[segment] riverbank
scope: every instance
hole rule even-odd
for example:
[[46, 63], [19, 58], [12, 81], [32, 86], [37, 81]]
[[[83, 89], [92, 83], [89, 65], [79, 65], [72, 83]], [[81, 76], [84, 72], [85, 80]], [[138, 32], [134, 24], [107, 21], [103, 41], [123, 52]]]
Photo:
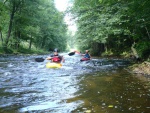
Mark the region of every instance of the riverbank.
[[146, 61], [144, 61], [144, 62], [139, 64], [135, 64], [131, 66], [128, 67], [128, 71], [131, 73], [135, 74], [136, 77], [140, 80], [145, 83], [145, 82], [148, 83], [144, 85], [145, 88], [148, 89], [146, 88], [150, 89], [150, 62]]
[[[111, 58], [124, 59], [129, 59], [131, 63], [131, 67], [130, 65], [127, 69], [130, 73], [136, 74], [134, 75], [139, 79], [143, 81], [150, 81], [150, 60], [147, 59], [147, 61], [145, 61], [138, 63], [140, 62], [135, 60], [137, 59], [133, 59], [129, 57], [129, 55], [125, 56], [107, 56], [107, 58]], [[150, 84], [149, 85], [150, 87]]]
[[139, 64], [135, 64], [129, 67], [129, 68], [132, 72], [136, 74], [140, 74], [149, 78], [150, 78], [150, 62], [146, 61], [144, 61], [144, 62]]
[[117, 55], [113, 56], [114, 55], [105, 56], [103, 57], [111, 58], [115, 58], [126, 59], [130, 59], [133, 64], [132, 65], [128, 67], [129, 71], [135, 74], [139, 74], [147, 77], [150, 78], [150, 61], [147, 60], [146, 62], [146, 60], [142, 62], [140, 60], [138, 61], [137, 59], [131, 58], [129, 54], [125, 55], [123, 55], [115, 56]]
[[0, 47], [0, 55], [10, 55], [8, 54], [12, 55], [25, 54], [39, 54], [37, 55], [44, 54], [48, 54], [49, 52], [41, 49], [37, 49], [33, 48], [35, 49], [30, 49], [21, 47], [18, 49], [13, 49], [9, 48], [5, 50], [4, 48]]

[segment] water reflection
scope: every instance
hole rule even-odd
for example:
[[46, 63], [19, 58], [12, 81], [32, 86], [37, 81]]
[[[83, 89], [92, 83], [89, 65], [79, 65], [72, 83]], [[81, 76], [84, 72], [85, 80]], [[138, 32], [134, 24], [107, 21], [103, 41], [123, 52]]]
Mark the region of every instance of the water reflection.
[[[139, 113], [149, 113], [150, 111], [150, 103], [149, 96], [150, 98], [149, 92], [148, 90], [144, 88], [140, 81], [133, 76], [129, 74], [129, 73], [122, 70], [118, 70], [117, 72], [110, 75], [106, 75], [105, 73], [101, 74], [102, 73], [96, 73], [92, 75], [90, 74], [85, 76], [84, 80], [82, 80], [79, 84], [82, 90], [79, 90], [76, 94], [80, 95], [74, 98], [68, 99], [68, 102], [71, 102], [77, 100], [81, 100], [85, 103], [79, 108], [73, 111], [76, 112], [86, 112], [86, 110], [91, 110], [91, 112], [100, 113], [134, 113], [132, 112]], [[87, 109], [82, 109], [85, 108]]]

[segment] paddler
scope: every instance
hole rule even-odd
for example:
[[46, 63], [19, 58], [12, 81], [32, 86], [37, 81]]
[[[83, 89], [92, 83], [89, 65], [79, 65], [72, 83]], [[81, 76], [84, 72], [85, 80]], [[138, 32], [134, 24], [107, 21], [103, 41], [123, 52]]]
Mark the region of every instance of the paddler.
[[48, 60], [52, 60], [52, 62], [61, 63], [59, 62], [64, 62], [64, 59], [62, 55], [61, 57], [58, 53], [58, 49], [56, 49], [58, 48], [54, 49], [53, 53], [54, 52], [50, 57], [46, 58]]
[[85, 54], [83, 54], [81, 55], [85, 57], [80, 60], [80, 61], [89, 60], [91, 59], [91, 55], [89, 54], [89, 50], [85, 50]]

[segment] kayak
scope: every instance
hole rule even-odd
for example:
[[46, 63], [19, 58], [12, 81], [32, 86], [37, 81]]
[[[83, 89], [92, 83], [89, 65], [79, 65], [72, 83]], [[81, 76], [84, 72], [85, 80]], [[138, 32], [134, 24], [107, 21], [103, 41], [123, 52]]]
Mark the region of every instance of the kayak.
[[49, 62], [46, 64], [46, 68], [61, 68], [62, 64], [60, 63]]
[[79, 61], [86, 61], [90, 60], [90, 58], [83, 58]]

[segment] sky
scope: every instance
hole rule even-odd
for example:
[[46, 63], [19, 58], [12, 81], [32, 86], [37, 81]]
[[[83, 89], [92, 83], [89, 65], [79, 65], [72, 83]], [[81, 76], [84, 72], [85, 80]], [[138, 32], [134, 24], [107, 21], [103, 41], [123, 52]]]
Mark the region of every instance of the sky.
[[56, 8], [60, 11], [65, 11], [69, 4], [69, 2], [68, 4], [69, 0], [55, 0], [55, 4]]
[[[55, 0], [55, 5], [57, 9], [61, 12], [64, 12], [70, 4], [69, 5], [69, 0]], [[75, 33], [77, 29], [75, 23], [72, 21], [70, 16], [68, 15], [66, 15], [64, 19], [65, 19], [66, 24], [68, 25], [68, 29], [72, 31], [74, 35], [74, 33]]]

